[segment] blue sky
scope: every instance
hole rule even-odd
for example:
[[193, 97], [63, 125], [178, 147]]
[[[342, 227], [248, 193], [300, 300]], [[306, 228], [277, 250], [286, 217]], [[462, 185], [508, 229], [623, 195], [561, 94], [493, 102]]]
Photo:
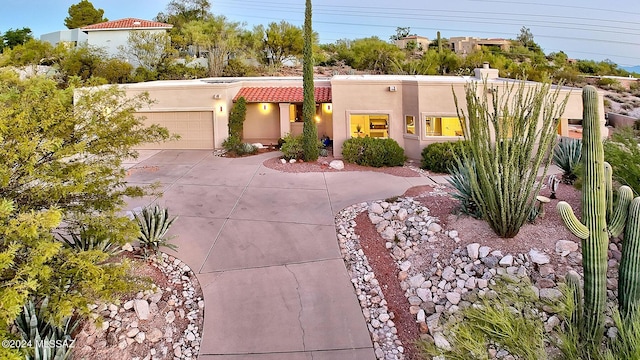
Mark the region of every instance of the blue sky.
[[[332, 43], [339, 39], [354, 39], [375, 35], [387, 41], [397, 27], [411, 27], [411, 32], [433, 39], [439, 29], [443, 37], [464, 36], [515, 38], [523, 25], [531, 29], [535, 40], [546, 53], [563, 50], [572, 58], [601, 60], [609, 59], [622, 66], [640, 65], [640, 9], [637, 5], [637, 0], [619, 0], [608, 2], [589, 0], [568, 0], [554, 3], [550, 0], [541, 2], [520, 0], [455, 0], [432, 2], [421, 0], [390, 1], [386, 0], [314, 0], [313, 4], [314, 10], [314, 30], [320, 34], [320, 43]], [[69, 6], [80, 0], [0, 0], [0, 33], [12, 28], [30, 27], [37, 38], [44, 33], [65, 29], [64, 22]], [[304, 0], [212, 0], [212, 11], [217, 15], [224, 15], [231, 20], [241, 22], [249, 29], [255, 25], [284, 20], [301, 26], [304, 15]], [[93, 0], [94, 7], [105, 9], [105, 16], [112, 20], [128, 17], [151, 19], [159, 12], [164, 10], [169, 0]]]

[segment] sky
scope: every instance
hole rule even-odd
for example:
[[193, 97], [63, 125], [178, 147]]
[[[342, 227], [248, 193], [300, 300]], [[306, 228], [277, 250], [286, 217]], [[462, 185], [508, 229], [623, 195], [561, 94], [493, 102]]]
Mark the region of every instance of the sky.
[[[442, 37], [466, 36], [515, 39], [523, 26], [529, 28], [535, 40], [546, 53], [564, 51], [570, 58], [600, 60], [608, 59], [621, 66], [640, 66], [640, 8], [635, 0], [598, 1], [594, 0], [535, 1], [531, 0], [455, 0], [441, 1], [411, 0], [397, 1], [385, 0], [313, 0], [313, 28], [319, 35], [320, 43], [333, 43], [340, 39], [354, 39], [375, 36], [387, 41], [395, 33], [397, 27], [409, 27], [413, 34], [435, 39], [438, 30]], [[29, 27], [37, 39], [42, 34], [64, 29], [64, 19], [68, 14], [68, 8], [80, 0], [0, 0], [0, 31]], [[304, 0], [211, 0], [213, 14], [226, 16], [229, 20], [243, 23], [247, 30], [256, 25], [284, 20], [296, 25], [302, 25], [304, 18]], [[132, 17], [151, 20], [160, 12], [165, 10], [168, 0], [93, 0], [94, 7], [105, 9], [105, 16], [110, 20]]]

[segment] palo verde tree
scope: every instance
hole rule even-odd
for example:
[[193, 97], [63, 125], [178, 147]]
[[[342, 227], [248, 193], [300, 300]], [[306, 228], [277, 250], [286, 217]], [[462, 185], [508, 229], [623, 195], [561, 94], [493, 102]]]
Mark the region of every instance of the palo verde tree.
[[516, 236], [531, 212], [542, 184], [536, 181], [538, 171], [542, 165], [545, 175], [551, 160], [550, 153], [555, 143], [557, 122], [563, 112], [568, 98], [558, 101], [560, 87], [553, 90], [548, 82], [538, 86], [531, 86], [522, 81], [500, 86], [490, 85], [486, 81], [479, 88], [477, 83], [467, 84], [465, 88], [466, 96], [466, 110], [460, 107], [454, 91], [454, 98], [459, 118], [464, 120], [462, 124], [465, 139], [469, 144], [468, 150], [464, 149], [462, 163], [469, 172], [473, 199], [491, 228], [501, 237], [510, 238]]
[[55, 81], [41, 77], [20, 80], [12, 71], [0, 71], [0, 168], [0, 335], [6, 335], [8, 327], [30, 297], [41, 299], [48, 295], [53, 319], [57, 321], [72, 314], [87, 314], [89, 304], [99, 300], [111, 300], [117, 292], [131, 290], [134, 284], [126, 274], [127, 262], [108, 262], [109, 254], [97, 249], [80, 251], [64, 245], [61, 236], [89, 236], [121, 245], [136, 238], [138, 229], [135, 223], [123, 214], [124, 196], [141, 196], [146, 189], [128, 186], [125, 181], [126, 172], [122, 166], [123, 159], [138, 156], [132, 148], [143, 143], [161, 141], [169, 137], [167, 130], [157, 126], [145, 127], [135, 113], [139, 107], [150, 104], [147, 95], [127, 97], [122, 91], [112, 87], [87, 88], [74, 94], [74, 87], [60, 89]]
[[64, 24], [69, 29], [75, 29], [90, 25], [108, 21], [108, 19], [103, 17], [104, 13], [104, 9], [96, 9], [90, 1], [86, 0], [82, 0], [78, 3], [70, 6], [68, 10], [69, 16], [65, 18]]
[[303, 127], [303, 148], [305, 161], [317, 161], [319, 154], [317, 128], [315, 121], [315, 95], [313, 65], [313, 52], [312, 7], [311, 0], [306, 0], [305, 10], [304, 33], [303, 60], [303, 118], [304, 122]]

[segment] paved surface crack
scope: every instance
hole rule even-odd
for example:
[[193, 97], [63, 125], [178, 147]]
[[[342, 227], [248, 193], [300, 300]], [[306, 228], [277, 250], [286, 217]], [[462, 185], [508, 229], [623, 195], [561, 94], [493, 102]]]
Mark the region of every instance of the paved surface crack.
[[303, 306], [300, 291], [300, 284], [296, 275], [288, 266], [289, 265], [284, 265], [285, 269], [290, 272], [294, 279], [295, 279], [296, 285], [296, 290], [298, 297], [300, 308], [298, 315], [298, 320], [300, 328], [302, 332], [302, 342], [304, 351], [306, 351], [305, 336], [306, 338], [305, 332], [304, 325], [303, 327], [301, 316], [302, 318]]

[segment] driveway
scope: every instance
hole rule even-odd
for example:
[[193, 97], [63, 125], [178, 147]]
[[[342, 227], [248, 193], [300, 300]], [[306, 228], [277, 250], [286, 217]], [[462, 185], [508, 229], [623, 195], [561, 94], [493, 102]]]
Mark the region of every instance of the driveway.
[[180, 215], [169, 232], [177, 236], [172, 242], [179, 246], [177, 255], [194, 270], [203, 290], [205, 303], [204, 324], [199, 359], [210, 360], [252, 359], [261, 360], [375, 359], [372, 344], [363, 315], [339, 251], [334, 224], [334, 215], [345, 207], [355, 203], [400, 195], [411, 186], [434, 183], [427, 178], [404, 178], [372, 172], [283, 173], [264, 167], [261, 162], [278, 154], [270, 153], [238, 159], [216, 157], [209, 151], [164, 150], [160, 151], [141, 151], [141, 156], [136, 163], [125, 164], [132, 170], [127, 182], [134, 184], [146, 184], [159, 181], [165, 194], [159, 198], [132, 199], [129, 203], [130, 209], [155, 202], [169, 209], [171, 215]]

